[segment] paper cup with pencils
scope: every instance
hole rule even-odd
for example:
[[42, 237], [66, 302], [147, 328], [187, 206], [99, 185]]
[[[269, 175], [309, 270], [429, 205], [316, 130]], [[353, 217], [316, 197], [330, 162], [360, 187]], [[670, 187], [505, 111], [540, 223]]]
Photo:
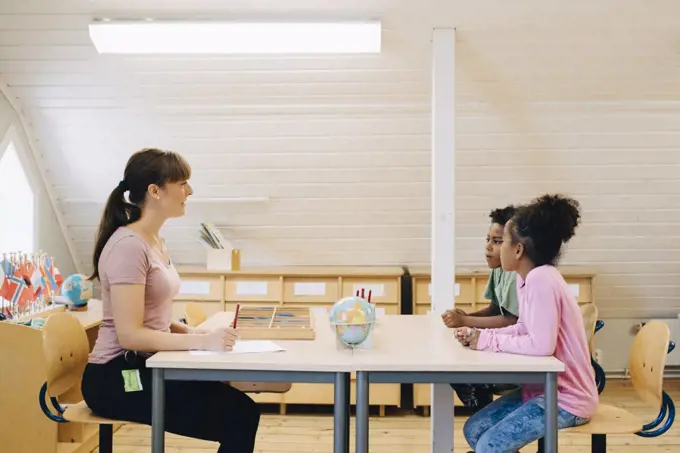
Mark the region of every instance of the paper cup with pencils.
[[206, 268], [210, 271], [232, 271], [239, 270], [241, 261], [240, 250], [233, 248], [229, 242], [225, 240], [217, 228], [211, 223], [202, 222], [197, 241], [206, 248]]

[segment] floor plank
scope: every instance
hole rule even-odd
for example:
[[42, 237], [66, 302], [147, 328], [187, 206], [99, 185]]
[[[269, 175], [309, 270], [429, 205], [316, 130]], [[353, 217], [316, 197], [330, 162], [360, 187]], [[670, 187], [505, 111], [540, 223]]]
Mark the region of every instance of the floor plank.
[[[313, 415], [291, 413], [284, 415], [265, 413], [262, 417], [256, 444], [256, 453], [332, 453], [333, 433], [333, 417], [327, 414]], [[409, 411], [402, 411], [383, 417], [371, 417], [370, 444], [373, 453], [429, 453], [429, 418]], [[659, 453], [680, 451], [680, 427], [676, 424], [664, 435], [657, 438], [643, 438], [635, 435], [613, 436], [608, 437], [608, 453]], [[605, 403], [618, 405], [647, 418], [651, 421], [656, 417], [655, 411], [644, 406], [637, 398], [629, 381], [610, 380], [601, 399]], [[114, 435], [114, 453], [150, 453], [150, 427], [124, 424]], [[214, 453], [217, 449], [217, 444], [170, 434], [166, 434], [166, 453]], [[563, 433], [559, 437], [560, 453], [589, 453], [590, 440], [588, 436]], [[469, 448], [462, 435], [462, 428], [467, 416], [456, 416], [454, 452], [467, 452]], [[665, 385], [666, 389], [676, 403], [680, 403], [680, 380], [666, 380]], [[521, 453], [536, 452], [535, 444], [524, 448]], [[351, 440], [354, 435], [354, 417], [351, 423]], [[92, 453], [99, 453], [97, 448]]]

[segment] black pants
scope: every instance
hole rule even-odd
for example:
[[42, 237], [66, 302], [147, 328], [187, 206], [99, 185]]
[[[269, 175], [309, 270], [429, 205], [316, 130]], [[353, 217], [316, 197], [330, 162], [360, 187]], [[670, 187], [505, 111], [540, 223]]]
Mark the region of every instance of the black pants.
[[492, 385], [482, 384], [451, 384], [451, 386], [465, 407], [471, 408], [476, 411], [488, 405], [493, 401], [494, 389]]
[[[221, 382], [181, 381], [165, 381], [165, 430], [178, 435], [221, 443], [217, 453], [253, 453], [260, 413], [255, 402], [243, 392]], [[85, 401], [94, 413], [103, 417], [151, 425], [151, 369], [146, 368], [144, 359], [128, 352], [128, 359], [122, 356], [114, 359], [106, 364], [87, 364], [82, 381], [82, 393]], [[142, 386], [142, 391], [125, 392], [123, 373], [124, 369], [139, 369]]]
[[492, 402], [495, 394], [501, 394], [519, 387], [516, 385], [498, 384], [494, 385], [488, 384], [449, 384], [466, 407], [474, 409], [475, 411], [483, 408]]

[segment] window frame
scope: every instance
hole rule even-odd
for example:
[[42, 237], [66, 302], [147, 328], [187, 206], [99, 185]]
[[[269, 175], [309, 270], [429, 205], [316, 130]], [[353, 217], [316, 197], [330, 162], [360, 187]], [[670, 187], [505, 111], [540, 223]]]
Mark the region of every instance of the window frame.
[[0, 142], [0, 162], [4, 157], [6, 152], [11, 144], [13, 146], [18, 159], [33, 195], [33, 236], [32, 240], [34, 249], [29, 253], [38, 253], [37, 248], [39, 244], [39, 236], [38, 225], [40, 225], [39, 190], [40, 186], [33, 169], [31, 159], [27, 154], [25, 144], [17, 130], [14, 124], [10, 124]]

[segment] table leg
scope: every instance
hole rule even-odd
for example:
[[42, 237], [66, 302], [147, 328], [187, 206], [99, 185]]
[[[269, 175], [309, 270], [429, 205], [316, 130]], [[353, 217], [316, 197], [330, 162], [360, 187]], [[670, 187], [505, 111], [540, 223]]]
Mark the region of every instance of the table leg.
[[355, 453], [368, 453], [369, 445], [369, 391], [368, 372], [362, 371], [357, 371], [356, 376], [356, 442]]
[[349, 402], [350, 378], [349, 373], [335, 372], [334, 393], [334, 453], [349, 453], [349, 422], [350, 400]]
[[545, 435], [545, 440], [544, 444], [546, 453], [557, 453], [558, 449], [558, 433], [557, 412], [558, 408], [557, 401], [557, 373], [546, 373], [545, 390], [545, 424], [546, 428]]
[[350, 385], [351, 381], [351, 377], [350, 373], [345, 373], [345, 378], [346, 382], [345, 389], [345, 396], [344, 400], [346, 404], [347, 409], [345, 412], [345, 424], [346, 428], [345, 433], [345, 439], [346, 451], [343, 453], [349, 453], [350, 447], [350, 421], [351, 403], [350, 399], [351, 395], [351, 389]]
[[449, 384], [440, 384], [436, 383], [432, 385], [431, 402], [432, 400], [430, 421], [431, 429], [431, 453], [449, 453], [454, 451], [454, 416], [453, 391]]
[[165, 382], [163, 369], [153, 368], [152, 373], [152, 453], [162, 453], [165, 451], [164, 444], [164, 436], [165, 432], [164, 425]]

